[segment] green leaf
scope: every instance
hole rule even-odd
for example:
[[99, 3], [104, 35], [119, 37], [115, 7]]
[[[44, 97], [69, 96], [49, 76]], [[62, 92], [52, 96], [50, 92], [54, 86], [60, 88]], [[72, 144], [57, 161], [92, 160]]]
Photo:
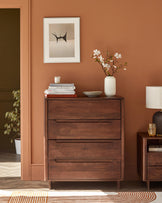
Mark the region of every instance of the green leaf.
[[7, 112], [5, 113], [5, 117], [7, 120], [7, 122], [4, 126], [4, 134], [12, 136], [11, 137], [11, 142], [13, 142], [13, 139], [17, 137], [20, 137], [20, 90], [13, 90], [12, 92], [14, 100], [13, 103], [13, 110], [9, 112]]

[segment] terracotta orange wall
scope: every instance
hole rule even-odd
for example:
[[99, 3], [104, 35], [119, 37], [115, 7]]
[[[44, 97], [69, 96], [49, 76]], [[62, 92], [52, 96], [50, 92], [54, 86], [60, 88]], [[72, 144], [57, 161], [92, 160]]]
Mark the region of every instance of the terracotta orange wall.
[[[137, 179], [136, 158], [136, 133], [143, 130], [146, 131], [148, 124], [151, 120], [152, 115], [154, 111], [145, 108], [145, 85], [162, 85], [162, 28], [161, 24], [162, 20], [162, 0], [151, 0], [100, 0], [102, 1], [94, 0], [50, 0], [46, 1], [42, 0], [33, 0], [32, 3], [32, 163], [35, 168], [33, 171], [33, 179], [38, 179], [43, 178], [43, 168], [44, 148], [43, 144], [44, 132], [44, 96], [43, 91], [47, 88], [49, 83], [53, 81], [53, 77], [60, 74], [63, 82], [75, 82], [79, 96], [85, 90], [103, 90], [103, 85], [104, 75], [99, 65], [93, 62], [90, 56], [93, 49], [97, 48], [103, 50], [108, 49], [121, 52], [124, 58], [128, 63], [128, 71], [120, 72], [117, 76], [117, 93], [125, 98], [125, 141], [126, 179]], [[55, 64], [43, 64], [43, 17], [71, 17], [79, 16], [81, 20], [81, 63]]]

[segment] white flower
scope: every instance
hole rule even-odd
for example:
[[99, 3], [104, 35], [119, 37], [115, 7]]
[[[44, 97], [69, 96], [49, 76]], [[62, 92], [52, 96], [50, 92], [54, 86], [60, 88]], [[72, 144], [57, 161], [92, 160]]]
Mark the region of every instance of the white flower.
[[102, 63], [102, 65], [104, 68], [108, 68], [108, 65], [110, 64]]
[[118, 67], [114, 65], [112, 66], [116, 69]]
[[117, 51], [114, 55], [114, 57], [118, 58], [118, 54]]
[[94, 50], [93, 51], [93, 55], [96, 56], [100, 55], [102, 53], [98, 50], [96, 49]]
[[93, 56], [94, 60], [96, 57], [97, 56]]
[[102, 66], [105, 68], [109, 69], [111, 67], [110, 64], [104, 63], [102, 63]]
[[125, 70], [127, 70], [127, 68], [122, 69]]
[[103, 59], [102, 55], [101, 55], [98, 57], [101, 63], [104, 63], [104, 57]]
[[118, 58], [122, 58], [122, 55], [120, 54], [118, 54]]
[[122, 55], [116, 52], [114, 55], [114, 57], [118, 58], [116, 59], [122, 58]]
[[110, 62], [113, 62], [113, 60], [110, 60]]

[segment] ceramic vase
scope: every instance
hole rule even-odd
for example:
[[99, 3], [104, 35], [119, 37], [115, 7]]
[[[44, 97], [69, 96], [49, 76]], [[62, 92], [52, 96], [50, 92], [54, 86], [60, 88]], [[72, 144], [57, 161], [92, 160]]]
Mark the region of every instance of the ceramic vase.
[[106, 96], [115, 96], [116, 94], [116, 78], [113, 76], [106, 76], [104, 80], [104, 92]]

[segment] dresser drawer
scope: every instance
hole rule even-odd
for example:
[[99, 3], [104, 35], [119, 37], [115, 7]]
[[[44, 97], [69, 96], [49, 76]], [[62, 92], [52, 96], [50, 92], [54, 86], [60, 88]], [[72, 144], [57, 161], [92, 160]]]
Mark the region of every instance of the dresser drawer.
[[148, 175], [147, 179], [151, 181], [161, 181], [162, 179], [162, 166], [152, 166], [148, 167]]
[[69, 100], [64, 101], [60, 100], [59, 101], [49, 100], [47, 105], [47, 109], [48, 113], [47, 112], [48, 117], [46, 118], [51, 119], [99, 119], [120, 119], [120, 100], [114, 100], [88, 101], [86, 100], [85, 102], [84, 100], [80, 101], [73, 100], [67, 101]]
[[97, 141], [92, 143], [90, 142], [84, 142], [80, 140], [81, 141], [77, 142], [73, 141], [73, 143], [65, 142], [57, 142], [54, 140], [49, 140], [48, 143], [48, 155], [49, 159], [64, 160], [100, 160], [98, 161], [107, 160], [117, 159], [120, 160], [121, 158], [121, 142], [119, 141], [111, 141], [99, 142]]
[[161, 165], [162, 167], [162, 153], [160, 152], [149, 152], [148, 155], [148, 165], [150, 166]]
[[70, 181], [79, 180], [85, 181], [94, 180], [98, 180], [102, 181], [107, 180], [119, 180], [120, 178], [120, 161], [109, 162], [105, 163], [72, 163], [68, 162], [66, 163], [51, 161], [49, 161], [49, 178], [50, 180], [61, 181], [67, 181], [72, 180]]
[[79, 121], [75, 120], [68, 120], [67, 122], [63, 121], [62, 122], [60, 121], [56, 122], [55, 120], [48, 120], [48, 139], [120, 139], [120, 124], [121, 126], [120, 120], [104, 120], [100, 121], [90, 120]]

